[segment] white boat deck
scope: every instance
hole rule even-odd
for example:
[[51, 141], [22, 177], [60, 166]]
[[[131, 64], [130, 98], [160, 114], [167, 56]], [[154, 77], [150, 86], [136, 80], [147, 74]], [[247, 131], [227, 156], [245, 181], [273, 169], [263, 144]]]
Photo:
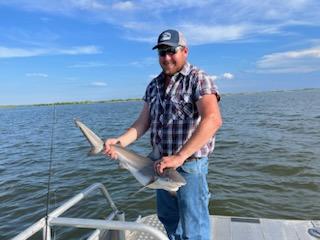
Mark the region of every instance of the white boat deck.
[[[118, 210], [105, 187], [101, 183], [97, 183], [90, 186], [70, 199], [53, 211], [17, 235], [11, 240], [27, 240], [36, 233], [42, 230], [43, 234], [43, 239], [51, 240], [51, 228], [57, 226], [80, 228], [85, 228], [94, 230], [87, 240], [128, 240], [167, 239], [164, 228], [155, 214], [140, 218], [134, 222], [127, 222], [124, 217], [124, 213]], [[256, 218], [230, 217], [224, 216], [211, 216], [212, 240], [320, 240], [320, 220], [283, 220]], [[109, 203], [113, 211], [109, 214], [105, 220], [61, 217], [62, 214], [79, 202], [91, 193], [99, 189]]]
[[[227, 216], [211, 216], [212, 234], [212, 240], [319, 240], [320, 238], [311, 236], [308, 231], [313, 228], [320, 227], [320, 221], [294, 220], [259, 219], [253, 218], [225, 217]], [[162, 225], [155, 214], [141, 218], [138, 222], [152, 226], [165, 233], [163, 225]], [[141, 232], [136, 232], [132, 231], [127, 233], [126, 236], [128, 240], [140, 240], [155, 239], [147, 233]]]

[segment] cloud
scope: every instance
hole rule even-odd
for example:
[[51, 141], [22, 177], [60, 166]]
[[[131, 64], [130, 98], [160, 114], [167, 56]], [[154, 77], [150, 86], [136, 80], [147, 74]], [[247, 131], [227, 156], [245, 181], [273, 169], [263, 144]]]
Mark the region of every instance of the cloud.
[[[260, 2], [241, 0], [220, 1], [218, 5], [216, 1], [175, 0], [169, 1], [159, 1], [141, 0], [135, 2], [135, 12], [130, 14], [129, 18], [123, 18], [119, 19], [114, 14], [118, 24], [130, 31], [125, 35], [131, 40], [150, 42], [155, 42], [157, 34], [169, 26], [175, 28], [179, 29], [184, 32], [190, 45], [196, 45], [234, 41], [241, 41], [249, 39], [258, 39], [267, 35], [282, 35], [290, 33], [287, 27], [296, 26], [313, 25], [320, 26], [320, 21], [319, 16], [320, 6], [316, 0], [290, 0], [281, 2], [273, 0], [268, 0]], [[291, 27], [290, 31], [294, 31]]]
[[0, 5], [5, 5], [30, 11], [45, 12], [49, 12], [55, 14], [70, 16], [75, 18], [80, 17], [84, 20], [106, 22], [122, 29], [123, 37], [130, 40], [141, 41], [154, 42], [158, 33], [168, 27], [177, 28], [185, 32], [191, 45], [195, 45], [231, 41], [242, 41], [245, 39], [257, 39], [262, 38], [266, 35], [275, 35], [292, 33], [287, 29], [290, 27], [290, 31], [294, 32], [293, 26], [306, 26], [304, 25], [320, 26], [320, 17], [319, 19], [320, 6], [317, 0], [296, 0], [278, 1], [274, 0], [256, 1], [240, 0], [218, 1], [178, 0], [169, 0], [153, 1], [149, 0], [125, 1], [113, 1], [107, 5], [107, 1], [93, 0], [64, 0], [48, 1], [26, 0], [13, 0], [9, 1], [1, 1]]
[[45, 54], [45, 51], [42, 49], [30, 49], [12, 48], [0, 47], [0, 58], [6, 58], [23, 57], [29, 57], [43, 55]]
[[130, 62], [129, 65], [139, 67], [143, 67], [153, 65], [157, 63], [157, 59], [153, 57], [149, 57], [136, 61]]
[[107, 6], [101, 3], [99, 2], [101, 1], [91, 0], [71, 0], [67, 1], [64, 1], [69, 4], [70, 4], [71, 7], [80, 9], [85, 10], [104, 10], [108, 7]]
[[320, 46], [301, 50], [282, 52], [274, 53], [263, 56], [260, 60], [258, 60], [256, 65], [257, 67], [257, 72], [264, 73], [305, 73], [317, 71], [320, 71]]
[[30, 57], [38, 56], [51, 55], [70, 55], [91, 54], [96, 54], [101, 53], [101, 51], [98, 47], [94, 46], [82, 46], [72, 47], [68, 49], [58, 49], [46, 48], [32, 49], [14, 48], [0, 47], [0, 58], [9, 58]]
[[196, 24], [183, 24], [178, 28], [185, 34], [188, 41], [191, 45], [196, 45], [210, 43], [228, 41], [242, 39], [250, 30], [249, 26], [245, 25], [246, 24], [240, 25], [216, 25], [216, 26], [201, 24], [202, 25]]
[[215, 82], [219, 77], [215, 75], [211, 75], [211, 77]]
[[39, 11], [59, 14], [68, 15], [72, 14], [73, 12], [80, 11], [102, 11], [109, 8], [104, 4], [100, 1], [92, 0], [63, 0], [49, 1], [27, 0], [13, 0], [9, 2], [5, 1], [1, 1], [0, 4], [1, 5], [13, 6], [17, 8], [24, 9], [30, 11]]
[[113, 4], [112, 7], [113, 9], [117, 10], [126, 11], [135, 9], [135, 5], [130, 1], [126, 1], [122, 2], [118, 2]]
[[108, 64], [101, 62], [83, 62], [85, 63], [81, 63], [70, 65], [69, 68], [90, 68], [103, 67], [108, 66]]
[[234, 78], [234, 75], [230, 73], [226, 72], [228, 73], [225, 73], [222, 75], [224, 79], [226, 79], [230, 80]]
[[224, 73], [220, 75], [211, 75], [211, 77], [214, 81], [219, 80], [224, 80], [222, 79], [229, 80], [230, 80], [234, 78], [234, 74], [227, 72], [225, 73]]
[[26, 73], [26, 75], [25, 73], [26, 77], [36, 77], [47, 78], [48, 76], [48, 74], [42, 73]]
[[97, 82], [93, 82], [92, 81], [91, 86], [100, 87], [106, 87], [107, 85], [107, 83], [100, 81], [95, 81]]
[[55, 53], [59, 55], [71, 55], [88, 54], [96, 54], [101, 53], [101, 51], [98, 47], [94, 46], [81, 46], [77, 47], [73, 47], [68, 49], [58, 49], [52, 50], [52, 53], [55, 54]]

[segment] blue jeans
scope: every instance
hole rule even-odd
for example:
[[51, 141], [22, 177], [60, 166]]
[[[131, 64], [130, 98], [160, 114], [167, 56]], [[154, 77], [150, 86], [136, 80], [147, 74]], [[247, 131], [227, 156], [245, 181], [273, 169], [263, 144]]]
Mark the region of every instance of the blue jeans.
[[177, 196], [174, 196], [170, 193], [164, 190], [157, 190], [157, 212], [159, 220], [161, 221], [165, 228], [168, 236], [170, 240], [184, 239], [199, 240], [210, 240], [210, 225], [208, 205], [209, 203], [210, 195], [206, 178], [208, 171], [208, 158], [205, 157], [200, 159], [189, 162], [186, 162], [176, 170], [186, 179], [187, 184], [181, 187], [177, 192]]

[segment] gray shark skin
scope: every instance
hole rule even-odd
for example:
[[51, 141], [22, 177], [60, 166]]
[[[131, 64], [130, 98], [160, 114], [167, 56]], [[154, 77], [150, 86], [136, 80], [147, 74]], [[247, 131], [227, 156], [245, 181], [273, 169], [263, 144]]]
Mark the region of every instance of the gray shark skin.
[[[117, 144], [111, 146], [115, 151], [118, 157], [119, 165], [123, 168], [127, 169], [137, 180], [140, 183], [145, 187], [153, 189], [162, 189], [166, 190], [170, 192], [175, 192], [182, 186], [186, 184], [185, 179], [174, 169], [165, 169], [163, 174], [160, 176], [155, 173], [153, 165], [154, 165], [154, 161], [149, 158], [140, 155]], [[76, 126], [80, 128], [81, 131], [91, 145], [90, 155], [94, 155], [103, 153], [104, 149], [104, 141], [99, 137], [91, 130], [84, 124], [78, 120], [75, 121]]]

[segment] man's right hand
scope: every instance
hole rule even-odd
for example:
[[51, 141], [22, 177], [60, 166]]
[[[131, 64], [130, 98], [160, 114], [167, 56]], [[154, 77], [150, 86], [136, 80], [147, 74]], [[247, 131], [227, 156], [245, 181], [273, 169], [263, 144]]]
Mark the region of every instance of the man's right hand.
[[109, 157], [112, 159], [117, 159], [118, 157], [112, 146], [112, 145], [119, 144], [121, 145], [120, 141], [116, 138], [110, 138], [104, 141], [106, 142], [104, 144], [105, 148], [104, 153]]

